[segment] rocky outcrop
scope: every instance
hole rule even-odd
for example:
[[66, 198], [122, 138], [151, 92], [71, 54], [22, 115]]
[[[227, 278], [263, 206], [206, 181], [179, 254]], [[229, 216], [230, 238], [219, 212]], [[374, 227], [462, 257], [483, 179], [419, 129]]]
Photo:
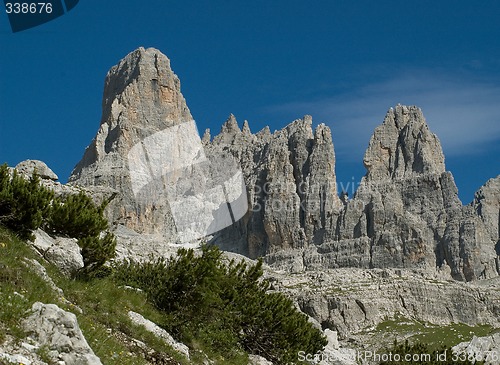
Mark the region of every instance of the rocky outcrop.
[[105, 83], [101, 125], [98, 132], [70, 177], [70, 183], [77, 186], [110, 188], [120, 193], [111, 202], [107, 211], [109, 221], [116, 225], [121, 225], [142, 234], [155, 235], [157, 240], [169, 243], [180, 243], [193, 242], [232, 223], [245, 213], [247, 205], [241, 173], [233, 159], [225, 159], [222, 155], [206, 156], [197, 129], [180, 91], [179, 78], [171, 71], [169, 59], [156, 49], [140, 48], [128, 55], [108, 72]]
[[155, 335], [156, 337], [165, 342], [170, 346], [178, 353], [189, 359], [189, 348], [185, 345], [176, 341], [168, 332], [161, 328], [153, 322], [148, 320], [138, 313], [129, 310], [128, 315], [132, 322], [137, 325], [142, 326], [149, 332]]
[[366, 181], [381, 182], [389, 180], [399, 180], [416, 177], [423, 174], [439, 175], [445, 172], [444, 157], [439, 140], [429, 129], [421, 110], [416, 107], [410, 107], [399, 105], [395, 108], [391, 108], [386, 115], [382, 124], [376, 128], [371, 138], [363, 160], [365, 166], [367, 170]]
[[[382, 124], [374, 131], [363, 160], [367, 170], [354, 197], [350, 199], [343, 193], [339, 199], [335, 171], [335, 156], [330, 129], [321, 123], [314, 129], [311, 116], [306, 116], [273, 133], [267, 128], [254, 134], [245, 120], [241, 129], [233, 114], [223, 125], [219, 134], [212, 137], [209, 130], [200, 138], [181, 92], [179, 80], [170, 68], [169, 59], [157, 50], [140, 48], [128, 55], [108, 72], [105, 84], [101, 124], [98, 132], [70, 177], [71, 184], [91, 189], [111, 189], [116, 195], [106, 212], [118, 232], [127, 232], [118, 244], [124, 255], [142, 254], [140, 248], [127, 243], [135, 233], [148, 235], [147, 241], [156, 240], [169, 243], [192, 242], [204, 235], [213, 235], [211, 241], [224, 249], [254, 258], [262, 256], [276, 268], [298, 271], [342, 267], [423, 269], [433, 273], [438, 267], [456, 279], [469, 281], [497, 276], [500, 269], [497, 258], [499, 243], [499, 178], [490, 180], [478, 193], [470, 205], [462, 206], [452, 174], [446, 171], [444, 157], [439, 140], [430, 130], [421, 110], [414, 106], [397, 106], [389, 110]], [[173, 251], [154, 248], [154, 252]]]
[[[132, 148], [156, 133], [192, 120], [190, 112], [180, 91], [180, 83], [178, 77], [172, 72], [168, 58], [156, 49], [139, 48], [128, 55], [109, 71], [106, 77], [103, 98], [102, 115], [99, 129], [95, 138], [87, 148], [81, 161], [76, 165], [69, 179], [70, 184], [87, 187], [96, 186], [111, 188], [121, 193], [112, 201], [107, 212], [110, 222], [124, 225], [141, 233], [157, 233], [166, 238], [172, 238], [175, 232], [168, 205], [159, 200], [156, 204], [148, 204], [137, 200], [133, 189], [129, 165], [128, 155]], [[154, 143], [154, 138], [148, 141]]]
[[[324, 332], [328, 342], [324, 349], [320, 352], [316, 354], [309, 355], [309, 357], [313, 359], [313, 363], [316, 363], [320, 365], [357, 365], [358, 363], [357, 354], [356, 350], [348, 348], [340, 348], [337, 336], [337, 332], [331, 330], [327, 328]], [[299, 361], [302, 358], [308, 359], [307, 354], [299, 353]]]
[[471, 280], [498, 276], [495, 247], [498, 240], [498, 184], [494, 179], [479, 191], [472, 206], [462, 207], [452, 175], [445, 170], [444, 157], [439, 139], [430, 131], [420, 108], [397, 105], [388, 111], [383, 123], [375, 130], [364, 157], [364, 163], [367, 171], [353, 199], [341, 202], [337, 195], [335, 172], [335, 160], [330, 130], [325, 125], [319, 125], [313, 134], [310, 117], [298, 120], [272, 135], [265, 131], [252, 135], [247, 124], [240, 130], [233, 115], [223, 126], [221, 132], [210, 144], [206, 137], [207, 151], [213, 154], [229, 151], [238, 159], [243, 169], [251, 206], [250, 212], [237, 224], [219, 233], [213, 240], [224, 249], [236, 251], [252, 257], [266, 256], [267, 262], [278, 268], [287, 268], [294, 272], [309, 269], [345, 267], [376, 268], [416, 268], [434, 271], [436, 267], [449, 266], [451, 275], [457, 280]]
[[474, 336], [471, 341], [463, 342], [457, 345], [452, 348], [457, 360], [467, 359], [473, 363], [480, 362], [486, 365], [492, 365], [500, 363], [500, 333], [496, 333], [492, 335], [484, 337], [478, 337]]
[[[344, 341], [352, 338], [363, 339], [363, 333], [386, 321], [416, 321], [443, 326], [455, 323], [463, 323], [473, 326], [487, 323], [494, 327], [499, 326], [500, 296], [497, 290], [500, 278], [477, 282], [478, 284], [465, 283], [452, 280], [444, 280], [445, 274], [436, 271], [432, 276], [423, 270], [391, 269], [364, 269], [342, 268], [333, 270], [312, 271], [299, 274], [275, 273], [270, 275], [274, 289], [287, 293], [296, 300], [302, 310], [320, 323], [322, 327], [337, 331], [340, 339]], [[375, 337], [372, 332], [369, 338]]]
[[489, 267], [492, 275], [497, 273], [494, 268], [495, 258], [492, 248], [484, 247], [486, 256], [485, 262], [470, 254], [470, 250], [482, 240], [471, 232], [479, 222], [474, 216], [466, 214], [458, 197], [458, 192], [451, 173], [445, 171], [444, 159], [439, 140], [430, 132], [420, 109], [414, 107], [398, 106], [388, 112], [382, 125], [375, 130], [365, 154], [364, 161], [367, 171], [354, 198], [348, 202], [339, 222], [337, 234], [338, 243], [331, 243], [326, 250], [332, 251], [341, 250], [350, 243], [360, 246], [360, 250], [354, 253], [361, 267], [413, 267], [434, 269], [443, 265], [450, 265], [453, 278], [471, 280], [480, 276], [485, 264]]
[[53, 264], [66, 276], [71, 277], [77, 273], [79, 269], [84, 267], [83, 257], [82, 257], [79, 246], [76, 239], [61, 237], [54, 238], [50, 236], [42, 230], [39, 229], [34, 233], [35, 239], [32, 245], [47, 261]]
[[470, 205], [472, 211], [472, 215], [478, 216], [484, 225], [484, 235], [485, 242], [488, 242], [488, 247], [491, 243], [495, 243], [495, 250], [497, 255], [500, 255], [500, 175], [495, 178], [488, 180], [476, 193], [473, 201]]
[[47, 346], [48, 350], [48, 355], [52, 361], [62, 361], [66, 364], [101, 365], [100, 359], [95, 355], [85, 339], [79, 327], [76, 316], [72, 313], [63, 310], [54, 304], [45, 304], [37, 302], [32, 305], [32, 312], [27, 318], [23, 320], [23, 327], [35, 347]]
[[272, 365], [274, 364], [261, 356], [257, 355], [249, 355], [249, 361], [248, 365]]
[[55, 181], [58, 180], [58, 176], [43, 162], [38, 160], [25, 160], [16, 165], [15, 169], [21, 174], [27, 177], [31, 177], [34, 172], [42, 179], [46, 179]]
[[336, 221], [342, 206], [337, 191], [335, 172], [335, 157], [330, 129], [322, 123], [313, 132], [311, 116], [307, 116], [293, 122], [283, 129], [271, 134], [268, 128], [255, 134], [251, 133], [247, 122], [240, 131], [235, 118], [231, 115], [222, 128], [220, 133], [206, 147], [207, 153], [215, 155], [228, 151], [240, 162], [246, 184], [250, 209], [247, 214], [233, 226], [218, 233], [213, 241], [225, 249], [242, 253], [251, 257], [256, 257], [283, 250], [300, 249], [311, 243], [319, 243], [335, 229]]

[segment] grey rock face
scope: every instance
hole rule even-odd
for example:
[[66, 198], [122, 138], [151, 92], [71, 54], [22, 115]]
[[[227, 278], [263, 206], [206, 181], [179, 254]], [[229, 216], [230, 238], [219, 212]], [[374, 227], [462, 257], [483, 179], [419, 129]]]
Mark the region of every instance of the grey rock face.
[[314, 132], [310, 115], [293, 122], [283, 129], [271, 134], [268, 128], [255, 134], [251, 133], [247, 123], [240, 131], [234, 116], [230, 116], [210, 145], [206, 146], [207, 153], [216, 155], [228, 151], [238, 160], [242, 168], [247, 188], [250, 209], [244, 218], [231, 227], [218, 233], [214, 240], [221, 247], [255, 257], [283, 250], [302, 248], [313, 242], [322, 242], [325, 236], [335, 228], [336, 220], [342, 206], [337, 194], [335, 171], [335, 158], [330, 129], [321, 123]]
[[454, 278], [468, 280], [485, 279], [497, 276], [500, 268], [498, 263], [499, 245], [500, 240], [499, 231], [500, 193], [500, 178], [498, 177], [490, 180], [476, 192], [474, 200], [469, 205], [461, 207], [459, 210], [455, 208], [448, 211], [447, 223], [442, 241], [442, 245], [438, 247], [442, 255], [452, 268], [452, 274]]
[[276, 273], [270, 275], [275, 278], [274, 284], [276, 289], [287, 293], [296, 300], [303, 312], [317, 320], [323, 327], [337, 331], [340, 339], [345, 340], [354, 337], [362, 338], [361, 334], [387, 320], [398, 320], [399, 317], [439, 325], [448, 325], [454, 323], [464, 323], [472, 326], [487, 323], [493, 326], [499, 326], [498, 316], [500, 309], [497, 302], [500, 298], [497, 288], [499, 278], [474, 282], [480, 284], [458, 282], [450, 279], [444, 281], [437, 272], [430, 276], [427, 271], [421, 270], [393, 269], [365, 269], [341, 268], [333, 270], [311, 271], [300, 274]]
[[152, 333], [157, 337], [164, 341], [168, 344], [177, 352], [184, 355], [189, 360], [189, 348], [185, 345], [176, 341], [168, 332], [158, 326], [153, 322], [149, 321], [140, 314], [129, 310], [128, 315], [132, 322], [138, 325], [145, 327], [146, 330]]
[[458, 193], [451, 174], [445, 171], [444, 159], [439, 141], [429, 130], [421, 111], [415, 107], [398, 106], [388, 112], [382, 125], [376, 128], [364, 157], [364, 163], [367, 171], [353, 200], [348, 202], [339, 222], [337, 237], [339, 244], [331, 243], [332, 249], [341, 246], [343, 241], [351, 242], [358, 241], [362, 252], [370, 256], [358, 255], [362, 267], [405, 267], [434, 268], [441, 265], [445, 262], [436, 252], [444, 234], [448, 216], [461, 209]]
[[[222, 185], [225, 169], [230, 163], [240, 165], [247, 192], [248, 210], [239, 221], [224, 229], [224, 225], [207, 227], [214, 243], [224, 249], [252, 257], [264, 256], [270, 265], [295, 272], [314, 269], [346, 267], [371, 268], [417, 268], [432, 272], [441, 267], [455, 279], [468, 281], [499, 275], [497, 254], [500, 250], [498, 219], [500, 200], [499, 178], [490, 180], [478, 193], [470, 205], [462, 207], [453, 177], [445, 168], [444, 158], [439, 139], [430, 131], [420, 108], [397, 105], [389, 110], [382, 124], [374, 131], [363, 160], [367, 172], [353, 198], [338, 197], [335, 169], [335, 156], [330, 129], [323, 124], [312, 130], [312, 117], [306, 116], [273, 133], [267, 127], [253, 135], [246, 120], [241, 130], [233, 114], [223, 125], [220, 133], [212, 138], [208, 129], [201, 140], [198, 135], [184, 138], [204, 148], [189, 153], [211, 161], [218, 159], [211, 171], [201, 167], [183, 167], [184, 183], [175, 175], [169, 187], [175, 194], [193, 190], [192, 199], [177, 206], [157, 194], [157, 182], [149, 184], [146, 165], [153, 160], [176, 159], [177, 154], [165, 155], [158, 137], [161, 131], [187, 123], [192, 119], [180, 90], [179, 80], [170, 68], [169, 60], [157, 50], [140, 48], [127, 56], [110, 70], [106, 78], [101, 125], [97, 134], [70, 177], [70, 183], [92, 189], [110, 189], [118, 194], [106, 211], [111, 222], [127, 230], [176, 244], [179, 237], [173, 216], [177, 213], [187, 220], [206, 205], [218, 216], [223, 210], [214, 197], [196, 193], [211, 189], [210, 183]], [[141, 140], [150, 156], [131, 159], [129, 153]], [[140, 248], [127, 247], [131, 235], [127, 233], [119, 243], [125, 255], [140, 253]], [[133, 187], [137, 183], [146, 185], [144, 199], [138, 200]], [[143, 168], [140, 176], [131, 178], [130, 164]]]
[[473, 208], [474, 213], [479, 216], [485, 227], [486, 233], [490, 240], [496, 243], [496, 250], [497, 254], [500, 254], [499, 245], [500, 247], [500, 175], [489, 180], [476, 192], [473, 202], [469, 205]]
[[458, 359], [469, 359], [474, 362], [484, 361], [484, 365], [492, 365], [500, 363], [500, 333], [496, 333], [492, 335], [484, 337], [476, 337], [475, 335], [471, 341], [463, 342], [453, 347], [453, 352], [457, 355]]
[[75, 239], [61, 237], [53, 238], [43, 231], [39, 229], [40, 230], [35, 231], [35, 240], [32, 245], [40, 252], [45, 259], [53, 264], [64, 274], [69, 277], [73, 275], [84, 266], [83, 260], [77, 240]]
[[382, 124], [376, 128], [370, 142], [363, 161], [367, 171], [366, 180], [377, 181], [394, 180], [414, 177], [421, 174], [435, 174], [439, 175], [445, 172], [444, 159], [441, 146], [437, 137], [431, 133], [420, 109], [416, 107], [409, 107], [398, 105], [395, 109], [391, 108], [388, 112]]
[[75, 315], [65, 311], [53, 304], [44, 304], [36, 301], [32, 308], [32, 314], [23, 321], [23, 327], [33, 341], [41, 346], [47, 346], [49, 350], [49, 355], [53, 361], [57, 361], [61, 360], [68, 364], [97, 365], [102, 365], [100, 359], [95, 355], [85, 339], [80, 329]]
[[263, 357], [258, 355], [249, 355], [249, 361], [248, 365], [272, 365], [274, 364]]
[[141, 204], [137, 202], [133, 191], [127, 156], [131, 149], [147, 137], [170, 127], [193, 120], [180, 91], [180, 83], [178, 77], [172, 72], [168, 58], [156, 49], [140, 48], [128, 55], [108, 72], [105, 82], [102, 117], [99, 129], [95, 138], [87, 148], [81, 161], [76, 165], [69, 179], [71, 184], [83, 186], [100, 186], [110, 188], [120, 192], [119, 196], [112, 201], [107, 212], [110, 222], [122, 224], [139, 232], [160, 234], [165, 237], [172, 237], [172, 223], [169, 217], [169, 207], [164, 205]]
[[383, 123], [375, 130], [364, 157], [364, 162], [367, 172], [352, 200], [338, 198], [335, 177], [335, 160], [330, 130], [322, 124], [312, 133], [310, 117], [298, 120], [272, 135], [266, 131], [252, 135], [247, 124], [241, 131], [232, 115], [224, 125], [220, 134], [207, 144], [207, 150], [214, 154], [230, 151], [243, 167], [252, 210], [240, 222], [215, 236], [214, 241], [224, 249], [236, 251], [252, 257], [266, 255], [267, 262], [278, 268], [287, 268], [294, 273], [301, 270], [342, 267], [383, 268], [393, 267], [426, 269], [434, 272], [436, 267], [449, 266], [453, 277], [460, 280], [470, 280], [498, 276], [495, 247], [498, 240], [498, 182], [493, 179], [476, 194], [476, 199], [470, 207], [463, 207], [451, 173], [445, 170], [444, 158], [439, 139], [430, 131], [420, 108], [399, 105], [388, 111]]
[[16, 165], [15, 169], [21, 174], [30, 178], [34, 171], [39, 175], [41, 179], [58, 180], [58, 176], [43, 162], [38, 160], [25, 160]]

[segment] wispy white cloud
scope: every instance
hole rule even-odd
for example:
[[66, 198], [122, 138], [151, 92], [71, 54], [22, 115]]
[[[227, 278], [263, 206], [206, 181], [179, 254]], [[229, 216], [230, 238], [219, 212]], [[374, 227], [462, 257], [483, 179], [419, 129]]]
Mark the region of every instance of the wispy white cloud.
[[430, 71], [418, 70], [419, 71], [404, 72], [380, 82], [365, 85], [345, 93], [313, 101], [296, 102], [272, 107], [270, 111], [279, 113], [283, 111], [292, 112], [296, 115], [311, 114], [316, 122], [324, 122], [331, 127], [337, 155], [343, 159], [360, 161], [374, 128], [382, 122], [388, 108], [397, 104], [416, 105], [422, 108], [430, 128], [440, 139], [446, 156], [461, 156], [484, 151], [485, 146], [493, 142], [500, 141], [500, 85], [486, 82], [474, 81]]

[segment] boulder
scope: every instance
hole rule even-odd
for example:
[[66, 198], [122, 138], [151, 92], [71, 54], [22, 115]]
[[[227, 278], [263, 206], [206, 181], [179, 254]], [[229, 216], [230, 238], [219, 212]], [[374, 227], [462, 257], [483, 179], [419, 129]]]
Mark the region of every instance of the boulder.
[[176, 341], [168, 332], [161, 328], [153, 322], [145, 318], [140, 314], [129, 310], [128, 314], [129, 318], [137, 325], [143, 326], [146, 330], [152, 333], [157, 337], [164, 341], [169, 345], [176, 351], [184, 356], [189, 360], [189, 348], [185, 345], [181, 343]]
[[463, 342], [453, 347], [452, 350], [458, 359], [470, 359], [472, 363], [483, 361], [485, 365], [492, 365], [500, 363], [500, 333], [496, 333], [490, 336], [480, 337], [475, 336], [469, 341]]
[[35, 171], [41, 179], [51, 180], [55, 181], [59, 179], [57, 175], [43, 162], [38, 160], [25, 160], [16, 165], [15, 169], [21, 174], [25, 176], [30, 177]]
[[76, 316], [72, 313], [63, 310], [54, 304], [44, 304], [40, 302], [35, 302], [32, 307], [32, 312], [27, 318], [22, 321], [23, 328], [27, 333], [30, 339], [39, 346], [45, 346], [49, 349], [48, 354], [54, 362], [62, 360], [67, 364], [96, 365], [102, 365], [101, 361], [94, 353], [88, 344], [79, 327]]
[[272, 365], [274, 364], [263, 357], [258, 355], [254, 355], [252, 354], [250, 355], [249, 356], [249, 361], [248, 365]]
[[42, 255], [46, 260], [53, 264], [65, 275], [70, 277], [76, 273], [80, 269], [84, 267], [83, 257], [82, 257], [80, 248], [76, 239], [71, 238], [59, 237], [53, 238], [39, 228], [35, 233], [35, 238], [33, 245]]

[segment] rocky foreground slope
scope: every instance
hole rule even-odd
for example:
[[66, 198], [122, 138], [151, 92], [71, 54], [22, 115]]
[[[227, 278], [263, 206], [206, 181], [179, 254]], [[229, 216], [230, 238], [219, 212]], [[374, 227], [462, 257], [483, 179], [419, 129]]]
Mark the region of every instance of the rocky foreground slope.
[[[239, 219], [234, 191], [238, 191], [240, 180], [220, 181], [229, 210], [222, 214], [225, 203], [219, 206], [213, 195], [205, 201], [213, 205], [215, 219], [231, 222], [209, 232], [211, 241], [224, 249], [255, 258], [263, 256], [271, 268], [268, 275], [276, 281], [275, 287], [290, 293], [305, 312], [315, 318], [323, 327], [338, 331], [340, 338], [358, 341], [383, 322], [401, 316], [409, 320], [442, 325], [460, 322], [472, 326], [487, 324], [497, 327], [500, 308], [498, 251], [500, 244], [500, 176], [490, 180], [477, 192], [473, 201], [465, 206], [460, 202], [452, 174], [446, 170], [444, 157], [439, 140], [430, 130], [420, 108], [398, 105], [390, 110], [371, 138], [363, 160], [367, 170], [354, 197], [339, 196], [335, 172], [335, 153], [330, 129], [322, 123], [313, 129], [312, 117], [306, 116], [273, 133], [267, 128], [254, 134], [246, 121], [241, 129], [232, 114], [223, 125], [220, 133], [212, 138], [208, 130], [201, 139], [192, 127], [179, 136], [190, 142], [178, 151], [177, 158], [189, 155], [191, 165], [208, 160], [214, 162], [212, 171], [173, 161], [174, 165], [194, 176], [190, 183], [176, 188], [186, 191], [195, 191], [194, 196], [205, 188], [204, 181], [217, 179], [227, 165], [216, 160], [220, 155], [237, 163], [246, 187], [246, 209]], [[100, 193], [114, 197], [107, 211], [119, 240], [119, 257], [147, 258], [149, 254], [168, 255], [178, 247], [175, 243], [184, 242], [175, 218], [175, 206], [154, 188], [168, 187], [172, 175], [150, 184], [147, 180], [156, 156], [150, 151], [157, 151], [160, 157], [165, 144], [162, 132], [188, 125], [192, 118], [180, 90], [180, 81], [170, 68], [169, 60], [159, 50], [139, 48], [128, 55], [108, 72], [105, 83], [102, 118], [98, 132], [70, 177], [70, 185], [90, 188], [101, 187]], [[140, 144], [146, 153], [130, 159], [130, 151]], [[138, 181], [149, 189], [145, 197], [136, 192]], [[131, 174], [131, 165], [141, 167]], [[203, 199], [193, 203], [204, 205]]]

